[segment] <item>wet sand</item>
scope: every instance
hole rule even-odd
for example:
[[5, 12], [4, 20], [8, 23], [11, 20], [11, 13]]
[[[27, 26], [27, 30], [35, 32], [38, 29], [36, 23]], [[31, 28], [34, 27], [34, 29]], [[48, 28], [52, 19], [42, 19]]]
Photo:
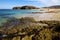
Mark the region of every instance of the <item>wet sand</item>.
[[60, 13], [44, 13], [40, 14], [41, 13], [37, 14], [24, 14], [22, 15], [18, 14], [20, 15], [15, 15], [16, 18], [27, 17], [33, 17], [36, 21], [45, 20], [53, 20], [60, 21]]

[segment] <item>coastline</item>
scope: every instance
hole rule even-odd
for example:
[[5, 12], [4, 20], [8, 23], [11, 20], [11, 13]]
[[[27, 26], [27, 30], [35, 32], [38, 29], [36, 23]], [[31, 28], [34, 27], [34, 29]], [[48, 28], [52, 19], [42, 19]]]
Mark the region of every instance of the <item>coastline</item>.
[[[52, 11], [47, 11], [43, 9], [45, 12], [33, 12], [25, 14], [21, 14], [23, 13], [19, 14], [19, 13], [14, 15], [10, 15], [11, 17], [15, 17], [15, 18], [19, 19], [23, 17], [33, 17], [36, 21], [40, 21], [44, 20], [48, 21], [53, 20], [60, 21], [60, 12], [58, 12], [59, 10], [58, 9], [56, 10], [57, 9], [53, 10], [49, 9]], [[41, 10], [40, 8], [39, 11]], [[31, 10], [33, 10], [32, 8]], [[37, 10], [36, 8], [35, 10]]]
[[[35, 21], [33, 18], [25, 17], [25, 18], [20, 18], [20, 19], [13, 19], [8, 21], [7, 23], [5, 23], [5, 25], [2, 26], [2, 29], [0, 29], [0, 33], [1, 34], [0, 37], [1, 39], [4, 39], [4, 40], [7, 39], [7, 40], [11, 39], [11, 40], [15, 40], [18, 39], [18, 40], [26, 40], [27, 39], [27, 40], [33, 40], [33, 38], [38, 39], [39, 38], [39, 40], [41, 39], [41, 40], [44, 39], [45, 40], [45, 39], [52, 40], [52, 39], [55, 39], [55, 36], [58, 37], [60, 36], [60, 30], [59, 29], [60, 29], [60, 21], [56, 21], [54, 20], [54, 21], [51, 21], [52, 20], [48, 21], [46, 20], [46, 21], [43, 21], [43, 20], [42, 21], [40, 20], [40, 21]], [[43, 35], [41, 36], [41, 35]], [[44, 36], [44, 35], [46, 35]], [[24, 36], [22, 37], [22, 36]], [[45, 37], [46, 36], [46, 38]], [[52, 37], [52, 36], [54, 36]], [[39, 37], [37, 38], [37, 37]], [[58, 25], [58, 26], [57, 26]], [[59, 30], [59, 31], [58, 30]], [[39, 35], [39, 36], [38, 35]], [[11, 37], [12, 37], [12, 38]], [[40, 38], [41, 37], [41, 38]], [[54, 37], [54, 38], [53, 38]]]
[[12, 16], [12, 18], [10, 18], [7, 20], [8, 21], [4, 23], [0, 28], [0, 35], [1, 33], [0, 37], [2, 40], [6, 40], [4, 39], [11, 40], [18, 40], [16, 39], [21, 40], [34, 40], [32, 39], [41, 40], [39, 39], [44, 40], [52, 40], [53, 39], [54, 40], [55, 38], [59, 38], [60, 34], [60, 29], [59, 31], [60, 27], [60, 13], [50, 13], [42, 12], [44, 13], [40, 13], [36, 14], [38, 13], [33, 14], [35, 13], [27, 14], [17, 14]]
[[43, 13], [35, 14], [31, 13], [33, 14], [24, 14], [20, 16], [21, 15], [15, 15], [16, 18], [19, 19], [22, 17], [33, 17], [36, 21], [45, 20], [55, 20], [60, 21], [60, 15], [59, 17], [60, 13]]

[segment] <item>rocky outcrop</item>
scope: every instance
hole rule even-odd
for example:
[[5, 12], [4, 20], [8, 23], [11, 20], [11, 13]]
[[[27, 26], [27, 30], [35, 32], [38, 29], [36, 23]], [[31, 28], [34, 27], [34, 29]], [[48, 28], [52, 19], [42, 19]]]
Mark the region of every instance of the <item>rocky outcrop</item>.
[[[36, 21], [32, 18], [31, 18], [25, 17], [27, 18], [15, 19], [10, 20], [6, 23], [5, 24], [4, 29], [1, 31], [0, 32], [0, 40], [60, 40], [60, 21]], [[6, 25], [8, 25], [7, 28], [6, 30], [6, 27], [5, 29]], [[12, 24], [11, 25], [11, 23], [12, 23]], [[16, 23], [17, 23], [17, 24], [16, 25]], [[16, 26], [13, 26], [14, 25]]]
[[39, 8], [32, 6], [24, 6], [20, 7], [13, 7], [13, 9], [39, 9]]

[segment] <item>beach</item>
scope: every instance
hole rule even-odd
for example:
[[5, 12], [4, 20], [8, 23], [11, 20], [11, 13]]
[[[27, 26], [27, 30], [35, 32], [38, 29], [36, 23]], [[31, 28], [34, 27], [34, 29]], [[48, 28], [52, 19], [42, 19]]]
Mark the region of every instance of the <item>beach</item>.
[[14, 16], [17, 18], [25, 17], [33, 17], [36, 21], [45, 20], [55, 20], [60, 21], [60, 15], [59, 17], [60, 13], [45, 13], [39, 14], [41, 13], [37, 14], [28, 14], [22, 15], [19, 17], [19, 15], [16, 16], [18, 17]]
[[[1, 36], [0, 34], [0, 39], [5, 40], [51, 40], [58, 39], [59, 40], [60, 38], [60, 29], [59, 31], [60, 27], [60, 13], [59, 12], [57, 13], [49, 11], [43, 12], [30, 12], [32, 11], [25, 13], [24, 14], [24, 10], [21, 14], [19, 10], [19, 13], [14, 13], [14, 15], [10, 15], [2, 17], [2, 16], [0, 17], [4, 18], [2, 19], [7, 18], [6, 22], [3, 22], [1, 27], [0, 25], [0, 32]], [[15, 11], [14, 10], [14, 12], [15, 12]], [[25, 10], [25, 12], [26, 12], [26, 11]], [[23, 14], [22, 15], [22, 13], [23, 13]]]
[[60, 0], [0, 0], [0, 40], [60, 40]]

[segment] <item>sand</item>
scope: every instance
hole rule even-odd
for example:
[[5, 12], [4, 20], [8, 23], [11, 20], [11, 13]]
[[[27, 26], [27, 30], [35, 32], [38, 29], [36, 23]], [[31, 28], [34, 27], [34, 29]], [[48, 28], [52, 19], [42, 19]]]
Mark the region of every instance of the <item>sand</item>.
[[37, 14], [27, 14], [19, 15], [15, 15], [15, 17], [20, 19], [22, 17], [33, 17], [36, 21], [45, 20], [56, 20], [60, 21], [60, 13], [45, 13], [39, 14], [41, 13]]

